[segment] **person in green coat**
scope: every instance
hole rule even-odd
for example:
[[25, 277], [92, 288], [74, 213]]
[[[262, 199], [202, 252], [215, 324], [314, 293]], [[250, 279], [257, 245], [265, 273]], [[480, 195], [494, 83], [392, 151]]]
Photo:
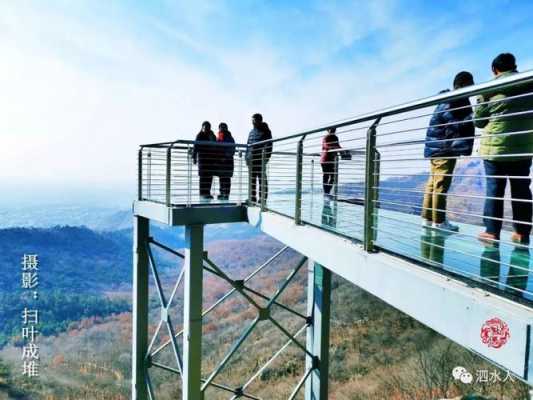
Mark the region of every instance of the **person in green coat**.
[[[533, 84], [515, 86], [480, 96], [474, 114], [475, 125], [484, 130], [480, 143], [480, 154], [483, 158], [486, 178], [486, 196], [484, 210], [484, 223], [486, 230], [479, 235], [479, 239], [484, 242], [495, 243], [500, 237], [504, 213], [503, 199], [507, 182], [509, 178], [511, 190], [514, 230], [511, 239], [520, 244], [529, 244], [532, 216], [532, 194], [530, 188], [531, 181], [529, 177], [533, 150]], [[493, 60], [492, 69], [495, 79], [501, 79], [518, 73], [515, 58], [511, 53], [502, 53]]]

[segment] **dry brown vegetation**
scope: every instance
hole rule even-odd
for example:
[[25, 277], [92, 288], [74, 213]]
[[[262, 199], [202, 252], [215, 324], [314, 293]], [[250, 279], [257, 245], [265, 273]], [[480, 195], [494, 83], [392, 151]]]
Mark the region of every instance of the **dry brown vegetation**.
[[[333, 287], [330, 359], [330, 400], [419, 400], [449, 398], [475, 393], [503, 400], [511, 399], [522, 400], [527, 398], [527, 386], [518, 382], [466, 385], [453, 380], [451, 370], [458, 364], [472, 371], [483, 369], [495, 370], [493, 366], [368, 294], [336, 277]], [[84, 399], [121, 400], [129, 398], [131, 323], [131, 314], [124, 313], [110, 317], [86, 319], [71, 325], [68, 331], [53, 337], [40, 338], [42, 363], [41, 378], [30, 382], [23, 380], [17, 372], [20, 366], [20, 348], [6, 347], [0, 355], [12, 365], [11, 375], [0, 386], [9, 384], [32, 393], [30, 398], [51, 400]], [[205, 319], [203, 366], [204, 376], [212, 370], [244, 329], [256, 315], [255, 311], [239, 294], [235, 294]], [[226, 368], [214, 381], [234, 387], [242, 385], [288, 339], [274, 326], [265, 320], [250, 336]], [[304, 358], [301, 350], [292, 344], [279, 359], [263, 371], [248, 390], [264, 399], [285, 399], [304, 372]], [[261, 238], [249, 242], [245, 241], [217, 243], [210, 247], [210, 256], [235, 278], [241, 278], [281, 246], [270, 239]], [[301, 255], [289, 253], [271, 268], [258, 275], [251, 283], [254, 289], [266, 294], [273, 293]], [[175, 399], [180, 392], [178, 375], [151, 367], [151, 374], [159, 400]], [[306, 271], [305, 266], [279, 300], [305, 314]], [[210, 305], [230, 288], [226, 283], [206, 272], [205, 306]], [[278, 307], [273, 309], [273, 316], [289, 331], [294, 333], [304, 322]], [[153, 291], [150, 333], [154, 333], [159, 316], [158, 301]], [[205, 393], [208, 400], [229, 399], [230, 393], [211, 388]], [[178, 271], [175, 267], [164, 272], [167, 294]], [[181, 322], [179, 314], [182, 295], [178, 295], [172, 317], [178, 330]], [[172, 366], [173, 353], [167, 348], [157, 357], [159, 361]], [[165, 331], [156, 342], [156, 346], [169, 338]], [[246, 263], [253, 249], [254, 263]], [[305, 343], [305, 333], [298, 338]], [[255, 298], [263, 305], [265, 300]]]

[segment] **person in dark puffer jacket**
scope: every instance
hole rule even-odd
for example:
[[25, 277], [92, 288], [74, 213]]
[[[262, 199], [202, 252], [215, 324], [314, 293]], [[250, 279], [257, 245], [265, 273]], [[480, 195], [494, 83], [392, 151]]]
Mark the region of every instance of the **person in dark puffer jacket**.
[[259, 143], [273, 138], [268, 125], [263, 119], [261, 114], [257, 113], [252, 116], [253, 129], [249, 133], [247, 144], [249, 145], [246, 154], [246, 159], [249, 170], [251, 185], [251, 203], [257, 203], [256, 190], [257, 180], [259, 184], [259, 198], [266, 201], [268, 190], [268, 185], [266, 173], [262, 171], [263, 151], [264, 149], [264, 158], [265, 164], [268, 163], [272, 153], [272, 142], [264, 143]]
[[[472, 111], [471, 104], [468, 98], [462, 98], [446, 103], [439, 104], [433, 114], [426, 135], [424, 154], [425, 158], [430, 158], [431, 168], [430, 175], [425, 188], [422, 213], [424, 226], [446, 231], [458, 231], [458, 227], [449, 223], [446, 219], [446, 196], [452, 181], [453, 173], [456, 163], [456, 157], [471, 155], [473, 146], [475, 129], [472, 119]], [[454, 89], [459, 89], [474, 84], [472, 73], [461, 71], [454, 79]]]
[[199, 192], [201, 199], [213, 199], [211, 192], [211, 188], [216, 165], [216, 148], [208, 143], [211, 142], [216, 142], [216, 137], [211, 128], [211, 124], [207, 121], [202, 122], [202, 129], [197, 135], [195, 139], [196, 142], [193, 149], [193, 163], [198, 165], [199, 185]]

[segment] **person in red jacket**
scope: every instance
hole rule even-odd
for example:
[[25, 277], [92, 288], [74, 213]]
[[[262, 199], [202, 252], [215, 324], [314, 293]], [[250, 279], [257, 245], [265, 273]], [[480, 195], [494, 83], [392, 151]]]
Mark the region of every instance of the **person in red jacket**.
[[323, 138], [322, 143], [322, 149], [320, 161], [323, 173], [323, 190], [325, 195], [329, 197], [332, 188], [336, 180], [335, 166], [339, 151], [338, 150], [342, 148], [339, 144], [339, 140], [336, 134], [336, 128], [328, 128], [327, 133]]
[[[231, 185], [231, 181], [234, 171], [234, 162], [235, 146], [221, 146], [218, 150], [217, 171], [217, 175], [219, 176], [220, 186], [220, 194], [218, 197], [219, 200], [228, 200], [230, 195]], [[228, 129], [228, 125], [222, 121], [219, 125], [219, 130], [216, 137], [218, 143], [232, 144], [236, 143], [231, 133]]]

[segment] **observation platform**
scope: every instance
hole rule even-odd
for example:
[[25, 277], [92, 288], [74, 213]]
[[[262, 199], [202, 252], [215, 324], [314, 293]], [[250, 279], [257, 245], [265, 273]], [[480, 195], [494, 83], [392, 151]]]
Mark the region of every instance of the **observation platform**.
[[[467, 88], [451, 91], [308, 131], [251, 145], [179, 140], [141, 146], [138, 155], [138, 199], [132, 204], [135, 224], [134, 265], [133, 400], [155, 399], [148, 368], [155, 366], [181, 375], [183, 399], [200, 400], [211, 387], [232, 393], [232, 398], [262, 399], [248, 392], [252, 381], [270, 364], [271, 359], [247, 381], [234, 387], [216, 382], [217, 377], [260, 320], [270, 320], [290, 341], [272, 357], [272, 361], [291, 343], [305, 352], [305, 372], [288, 398], [294, 400], [305, 385], [305, 400], [325, 400], [328, 395], [328, 365], [331, 274], [337, 274], [455, 342], [481, 356], [533, 386], [532, 359], [533, 290], [530, 243], [516, 244], [511, 241], [511, 226], [517, 223], [508, 209], [501, 217], [483, 215], [483, 201], [513, 202], [513, 209], [533, 207], [533, 201], [527, 198], [484, 196], [485, 182], [495, 180], [531, 186], [530, 174], [515, 176], [488, 176], [482, 167], [483, 156], [475, 152], [486, 133], [472, 129], [473, 154], [445, 157], [456, 162], [451, 191], [446, 192], [448, 217], [460, 228], [458, 232], [423, 227], [419, 214], [424, 210], [436, 211], [436, 206], [425, 208], [421, 197], [428, 194], [425, 184], [449, 175], [428, 171], [429, 160], [424, 157], [425, 133], [435, 105], [479, 95], [485, 96], [473, 106], [472, 122], [480, 126], [502, 115], [476, 117], [475, 109], [503, 101], [490, 99], [502, 90], [509, 94], [504, 103], [513, 104], [505, 119], [519, 118], [524, 130], [498, 133], [502, 137], [533, 134], [533, 110], [526, 98], [533, 96], [533, 72], [529, 71]], [[303, 258], [271, 298], [246, 286], [247, 279], [233, 279], [209, 259], [203, 247], [203, 225], [246, 222], [301, 254]], [[236, 291], [257, 309], [257, 318], [209, 375], [203, 374], [201, 363], [202, 317]], [[154, 245], [186, 260], [170, 299], [165, 298], [150, 245]], [[308, 313], [303, 315], [276, 301], [305, 262], [308, 261]], [[186, 246], [184, 255], [156, 241], [149, 233], [150, 220], [172, 226], [185, 226]], [[227, 282], [234, 288], [208, 309], [203, 311], [202, 294], [204, 269]], [[154, 279], [161, 303], [161, 320], [152, 341], [148, 341], [148, 300], [150, 272]], [[177, 369], [152, 360], [161, 350], [151, 351], [156, 336], [164, 324], [173, 338], [164, 345], [173, 345]], [[180, 281], [184, 281], [183, 330], [175, 334], [168, 312]], [[269, 313], [272, 305], [277, 305], [306, 321], [297, 333], [289, 333]], [[500, 238], [486, 245], [476, 240], [484, 221], [497, 221], [504, 226]], [[324, 134], [335, 127], [337, 147], [327, 150], [328, 158], [321, 159]], [[532, 159], [533, 153], [523, 153], [501, 155]], [[258, 304], [249, 293], [268, 301], [265, 307]], [[305, 346], [296, 337], [307, 330]], [[231, 193], [222, 181], [223, 177], [231, 179]], [[280, 251], [256, 271], [260, 271], [285, 250]], [[175, 339], [182, 334], [183, 352]], [[533, 224], [521, 218], [521, 226]]]

